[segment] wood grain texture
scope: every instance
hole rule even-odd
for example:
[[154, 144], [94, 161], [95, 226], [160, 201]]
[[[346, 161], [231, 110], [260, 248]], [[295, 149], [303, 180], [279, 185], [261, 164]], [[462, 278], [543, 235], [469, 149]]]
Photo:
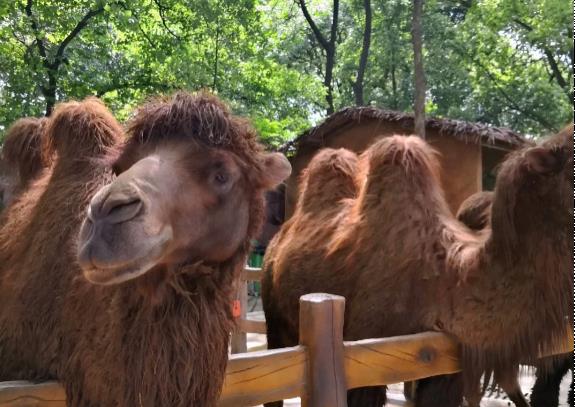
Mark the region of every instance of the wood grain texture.
[[296, 397], [304, 393], [305, 389], [306, 368], [307, 362], [305, 349], [301, 345], [297, 347], [258, 352], [252, 352], [245, 354], [232, 355], [228, 364], [226, 376], [219, 406], [226, 407], [255, 406], [265, 402]]
[[0, 382], [0, 407], [66, 407], [66, 396], [63, 388], [58, 382], [52, 381], [35, 384], [27, 381], [13, 381], [9, 382]]
[[458, 348], [456, 343], [443, 334], [430, 332], [413, 335], [380, 339], [370, 339], [345, 343], [345, 366], [347, 382], [349, 388], [390, 384], [413, 380], [436, 375], [459, 372]]
[[306, 392], [302, 396], [302, 407], [347, 407], [347, 389], [344, 360], [343, 327], [344, 323], [345, 301], [344, 297], [328, 294], [307, 294], [300, 298], [300, 320], [299, 335], [300, 345], [305, 346], [308, 354], [308, 370]]

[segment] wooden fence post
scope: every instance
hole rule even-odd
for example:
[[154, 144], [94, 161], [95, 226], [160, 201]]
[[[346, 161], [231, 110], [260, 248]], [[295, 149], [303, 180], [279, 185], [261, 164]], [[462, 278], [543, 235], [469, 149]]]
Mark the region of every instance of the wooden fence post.
[[234, 315], [237, 311], [239, 314], [234, 316], [236, 323], [231, 338], [231, 353], [234, 354], [247, 352], [247, 334], [242, 329], [241, 322], [246, 319], [248, 304], [248, 293], [247, 282], [240, 278], [236, 283], [236, 294], [233, 306], [234, 308]]
[[345, 304], [345, 299], [340, 296], [325, 294], [307, 294], [300, 298], [299, 340], [301, 345], [306, 347], [308, 358], [306, 394], [302, 395], [302, 407], [347, 407], [347, 388], [345, 376], [344, 359], [343, 331]]

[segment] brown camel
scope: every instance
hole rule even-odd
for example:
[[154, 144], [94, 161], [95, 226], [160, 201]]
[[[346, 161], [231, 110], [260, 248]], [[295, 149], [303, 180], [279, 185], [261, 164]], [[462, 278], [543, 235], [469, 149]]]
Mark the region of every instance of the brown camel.
[[[524, 359], [533, 358], [541, 347], [566, 334], [566, 315], [571, 315], [572, 297], [563, 288], [573, 283], [571, 255], [573, 244], [569, 231], [573, 214], [572, 187], [573, 144], [569, 132], [562, 132], [536, 145], [512, 154], [501, 167], [494, 196], [492, 228], [488, 233], [475, 233], [456, 220], [448, 209], [438, 176], [438, 162], [434, 151], [420, 138], [398, 136], [383, 138], [362, 155], [359, 172], [361, 183], [358, 197], [340, 208], [342, 213], [327, 216], [321, 224], [300, 222], [295, 215], [272, 243], [264, 265], [263, 298], [271, 347], [291, 345], [297, 340], [298, 297], [309, 292], [326, 292], [345, 296], [347, 300], [344, 335], [347, 340], [410, 334], [428, 330], [440, 330], [453, 336], [462, 343], [463, 375], [423, 380], [416, 396], [416, 406], [459, 406], [464, 389], [468, 395], [481, 373], [487, 369], [514, 366]], [[350, 393], [349, 405], [382, 405], [382, 396], [373, 393], [359, 396], [358, 403]], [[291, 247], [306, 247], [305, 253]], [[298, 203], [306, 200], [304, 191]]]
[[212, 95], [177, 93], [173, 97], [154, 100], [138, 110], [128, 127], [129, 141], [120, 145], [122, 129], [99, 100], [64, 103], [57, 108], [47, 130], [47, 150], [57, 153], [51, 177], [43, 177], [8, 208], [7, 222], [0, 229], [0, 380], [37, 379], [59, 379], [65, 387], [68, 405], [77, 407], [126, 406], [216, 406], [225, 372], [229, 334], [232, 324], [231, 306], [233, 281], [245, 264], [250, 239], [256, 236], [263, 216], [263, 193], [288, 177], [291, 168], [283, 155], [264, 153], [249, 123], [230, 114], [229, 109]]
[[42, 171], [47, 165], [46, 160], [42, 153], [42, 142], [48, 118], [34, 118], [30, 117], [20, 119], [13, 123], [8, 130], [2, 147], [2, 151], [0, 157], [0, 206], [4, 207], [10, 204], [31, 182], [39, 177]]
[[472, 195], [464, 201], [463, 201], [458, 210], [456, 215], [457, 219], [473, 230], [480, 231], [490, 226], [491, 216], [491, 206], [493, 199], [493, 191], [481, 191]]
[[[518, 381], [519, 366], [515, 366], [508, 370], [490, 372], [486, 374], [484, 390], [494, 372], [494, 382], [502, 388], [516, 407], [557, 407], [559, 403], [560, 384], [564, 376], [573, 364], [573, 355], [567, 356], [554, 356], [541, 359], [536, 362], [537, 370], [536, 381], [531, 394], [531, 404], [528, 403]], [[480, 231], [490, 227], [491, 207], [493, 200], [493, 193], [489, 191], [481, 191], [471, 196], [462, 203], [456, 215], [458, 219], [472, 229]], [[572, 380], [569, 396], [569, 405], [572, 406], [573, 382]], [[479, 400], [480, 396], [476, 395], [474, 400]]]

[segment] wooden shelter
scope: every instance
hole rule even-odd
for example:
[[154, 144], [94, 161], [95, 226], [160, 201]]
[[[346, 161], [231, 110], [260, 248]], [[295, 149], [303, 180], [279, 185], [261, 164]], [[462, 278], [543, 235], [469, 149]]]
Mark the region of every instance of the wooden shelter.
[[[494, 169], [503, 160], [507, 153], [527, 143], [523, 137], [509, 129], [492, 127], [482, 124], [449, 119], [429, 118], [426, 122], [426, 140], [440, 152], [441, 178], [450, 208], [455, 212], [463, 200], [475, 192], [493, 187]], [[349, 107], [333, 114], [320, 124], [302, 134], [285, 146], [284, 151], [292, 153], [290, 160], [293, 168], [292, 174], [286, 183], [286, 202], [285, 213], [286, 219], [292, 215], [297, 198], [299, 176], [314, 155], [323, 147], [346, 148], [358, 153], [362, 152], [378, 138], [396, 134], [408, 135], [413, 134], [414, 122], [413, 115], [371, 107]]]

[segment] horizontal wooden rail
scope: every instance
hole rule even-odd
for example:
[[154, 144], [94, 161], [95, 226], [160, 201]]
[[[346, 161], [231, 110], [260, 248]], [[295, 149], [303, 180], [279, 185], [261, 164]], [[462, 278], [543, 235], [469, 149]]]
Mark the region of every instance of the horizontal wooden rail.
[[444, 334], [429, 332], [413, 335], [379, 339], [370, 339], [345, 343], [345, 369], [348, 388], [382, 385], [410, 381], [437, 375], [455, 373], [460, 370], [458, 358], [458, 345]]
[[246, 332], [262, 334], [266, 334], [267, 330], [266, 323], [265, 321], [253, 319], [247, 317], [244, 319], [242, 319], [238, 322], [239, 330], [243, 332]]
[[66, 396], [63, 387], [57, 382], [46, 382], [35, 384], [25, 381], [12, 381], [8, 382], [0, 382], [0, 407], [66, 407]]
[[305, 391], [306, 366], [307, 364], [305, 347], [299, 346], [297, 347], [232, 355], [228, 363], [225, 381], [221, 399], [220, 406], [227, 407], [254, 406], [270, 401], [287, 399], [302, 395]]
[[241, 279], [244, 281], [261, 281], [263, 277], [263, 272], [261, 268], [258, 268], [246, 266], [241, 275]]

